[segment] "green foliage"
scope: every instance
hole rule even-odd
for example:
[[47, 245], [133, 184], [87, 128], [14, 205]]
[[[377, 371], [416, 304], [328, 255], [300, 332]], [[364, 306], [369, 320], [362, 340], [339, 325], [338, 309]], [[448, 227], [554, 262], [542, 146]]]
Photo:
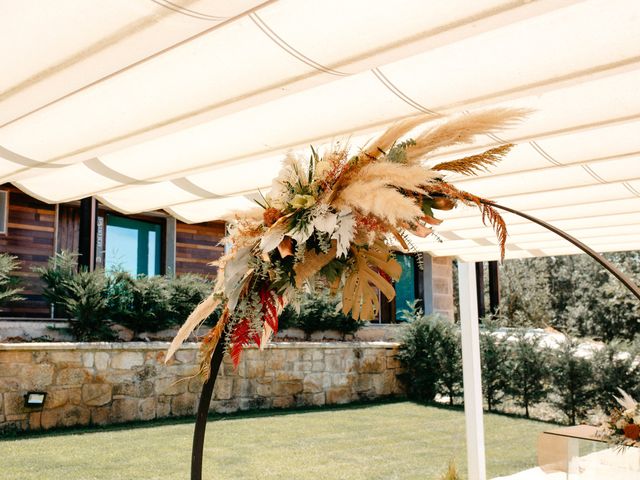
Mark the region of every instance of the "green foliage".
[[[567, 256], [505, 261], [501, 269], [501, 314], [509, 319], [511, 325], [535, 327], [550, 325], [559, 330], [577, 336], [591, 336], [610, 341], [617, 339], [632, 340], [640, 331], [640, 303], [621, 283], [587, 255]], [[607, 258], [638, 283], [640, 283], [640, 251], [604, 254]]]
[[58, 309], [57, 314], [68, 317], [72, 314], [64, 309], [67, 299], [74, 297], [70, 287], [74, 281], [74, 277], [78, 274], [77, 255], [66, 251], [62, 251], [49, 258], [47, 267], [37, 267], [33, 270], [38, 273], [45, 284], [43, 296]]
[[494, 410], [502, 401], [509, 385], [508, 381], [509, 373], [507, 369], [510, 351], [508, 342], [502, 337], [496, 334], [496, 328], [494, 324], [484, 321], [485, 327], [481, 333], [480, 340], [482, 367], [482, 374], [483, 392], [487, 407], [490, 412]]
[[19, 295], [22, 290], [19, 286], [19, 280], [11, 274], [20, 267], [20, 263], [17, 259], [17, 257], [4, 253], [0, 253], [0, 306], [10, 302], [13, 302], [23, 300], [23, 298]]
[[279, 319], [279, 330], [290, 328], [301, 328], [308, 336], [315, 331], [334, 330], [340, 332], [343, 336], [354, 333], [361, 326], [361, 322], [355, 320], [350, 316], [344, 315], [338, 306], [338, 300], [329, 294], [328, 290], [324, 289], [312, 294], [305, 294], [300, 301], [300, 310], [298, 314], [293, 307], [289, 306], [286, 307]]
[[170, 323], [176, 325], [182, 324], [197, 305], [209, 296], [213, 288], [213, 283], [209, 278], [194, 274], [184, 274], [171, 279], [168, 284], [169, 292], [169, 309], [171, 313], [170, 319]]
[[639, 345], [621, 341], [617, 341], [606, 345], [594, 354], [592, 362], [593, 366], [593, 379], [595, 391], [595, 399], [597, 404], [607, 411], [618, 405], [613, 396], [620, 396], [617, 388], [621, 388], [636, 398], [640, 397], [640, 364], [637, 357], [640, 353]]
[[550, 378], [551, 389], [554, 394], [551, 398], [552, 404], [565, 414], [571, 424], [575, 424], [580, 420], [586, 417], [587, 410], [593, 406], [594, 390], [592, 386], [593, 369], [591, 360], [577, 355], [578, 344], [571, 338], [566, 338], [557, 348], [547, 350], [550, 357]]
[[108, 321], [104, 321], [108, 315], [106, 295], [108, 284], [107, 280], [101, 271], [88, 272], [84, 271], [77, 274], [70, 280], [64, 280], [64, 286], [69, 296], [63, 299], [62, 305], [70, 315], [69, 323], [71, 332], [77, 341], [94, 341], [113, 340], [115, 336]]
[[412, 320], [407, 328], [404, 338], [399, 350], [398, 357], [406, 371], [399, 377], [406, 386], [408, 395], [412, 398], [423, 401], [433, 401], [437, 394], [448, 395], [450, 404], [462, 394], [462, 364], [459, 332], [455, 325], [448, 321], [437, 316], [432, 315], [425, 317], [421, 315], [421, 310], [415, 310], [406, 314]]
[[548, 368], [547, 363], [548, 351], [541, 346], [540, 337], [534, 334], [527, 334], [525, 330], [519, 330], [510, 340], [510, 353], [507, 368], [510, 376], [508, 390], [517, 405], [525, 409], [525, 416], [529, 418], [529, 408], [544, 399], [546, 394], [546, 381], [548, 377]]

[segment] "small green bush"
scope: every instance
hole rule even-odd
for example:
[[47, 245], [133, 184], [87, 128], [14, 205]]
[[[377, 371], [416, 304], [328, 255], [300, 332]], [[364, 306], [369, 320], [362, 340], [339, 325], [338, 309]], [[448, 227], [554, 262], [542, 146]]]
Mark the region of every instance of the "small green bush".
[[62, 307], [70, 314], [69, 323], [71, 332], [77, 341], [98, 341], [113, 340], [116, 336], [110, 327], [110, 322], [106, 320], [108, 316], [108, 305], [107, 300], [108, 282], [102, 271], [91, 272], [83, 271], [76, 274], [70, 279], [64, 281], [62, 286], [68, 292], [68, 296], [62, 300]]
[[405, 385], [409, 396], [419, 401], [433, 401], [437, 394], [448, 395], [450, 404], [462, 395], [462, 364], [459, 332], [454, 324], [435, 315], [423, 316], [420, 309], [414, 308], [414, 312], [408, 312], [406, 318], [409, 323], [399, 350], [398, 357], [404, 367], [404, 373], [400, 375], [400, 379]]
[[507, 341], [502, 337], [496, 335], [496, 326], [489, 322], [485, 322], [485, 328], [482, 330], [480, 338], [483, 393], [489, 412], [494, 411], [496, 407], [504, 400], [505, 393], [508, 389], [508, 381], [509, 375], [507, 369], [510, 351]]
[[542, 348], [540, 337], [534, 334], [528, 333], [524, 330], [520, 330], [510, 340], [510, 353], [507, 368], [510, 377], [509, 381], [508, 392], [514, 399], [516, 404], [525, 409], [525, 416], [529, 419], [530, 407], [544, 400], [547, 392], [548, 366], [549, 353], [547, 349]]
[[593, 365], [590, 360], [577, 355], [578, 345], [572, 338], [568, 337], [554, 349], [549, 349], [550, 361], [550, 377], [551, 391], [555, 394], [551, 398], [554, 406], [565, 414], [570, 423], [574, 424], [585, 417], [588, 410], [594, 405], [594, 390], [592, 385]]
[[64, 250], [49, 258], [47, 267], [37, 267], [33, 270], [38, 273], [45, 284], [43, 295], [56, 309], [57, 315], [63, 317], [69, 317], [70, 313], [64, 309], [67, 299], [72, 298], [73, 294], [70, 290], [70, 285], [72, 285], [75, 277], [78, 273], [77, 255]]
[[619, 396], [618, 388], [622, 388], [636, 399], [640, 397], [640, 364], [637, 359], [640, 354], [639, 345], [624, 341], [614, 341], [606, 345], [592, 356], [594, 391], [595, 403], [607, 412], [618, 405], [613, 395]]
[[313, 333], [318, 331], [333, 330], [340, 332], [343, 336], [354, 333], [362, 324], [355, 320], [350, 316], [344, 315], [338, 307], [338, 300], [330, 295], [326, 289], [322, 289], [316, 293], [304, 295], [300, 303], [300, 309], [299, 314], [292, 306], [287, 306], [282, 313], [279, 319], [279, 330], [283, 330], [287, 328], [299, 328], [304, 331], [308, 338]]
[[194, 274], [185, 274], [177, 277], [170, 278], [168, 285], [169, 293], [169, 306], [170, 314], [169, 323], [173, 325], [181, 325], [188, 317], [195, 307], [207, 297], [208, 297], [213, 289], [213, 282], [207, 277]]
[[20, 263], [15, 256], [10, 255], [6, 253], [0, 253], [0, 306], [4, 305], [10, 302], [20, 301], [24, 299], [19, 295], [22, 290], [19, 286], [19, 281], [16, 276], [11, 275], [20, 268]]

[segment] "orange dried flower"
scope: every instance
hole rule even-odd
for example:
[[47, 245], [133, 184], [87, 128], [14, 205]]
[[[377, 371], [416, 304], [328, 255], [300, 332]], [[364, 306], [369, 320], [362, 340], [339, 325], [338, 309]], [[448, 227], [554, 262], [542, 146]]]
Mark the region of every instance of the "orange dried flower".
[[283, 214], [277, 209], [270, 207], [264, 210], [263, 217], [264, 223], [266, 227], [272, 226]]
[[632, 440], [637, 441], [640, 437], [640, 425], [636, 424], [629, 424], [624, 427], [624, 436]]

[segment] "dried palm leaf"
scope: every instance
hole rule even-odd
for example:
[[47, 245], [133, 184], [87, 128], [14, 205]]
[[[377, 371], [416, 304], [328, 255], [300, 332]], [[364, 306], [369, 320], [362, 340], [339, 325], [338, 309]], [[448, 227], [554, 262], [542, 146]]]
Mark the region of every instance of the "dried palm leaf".
[[201, 357], [200, 369], [199, 373], [201, 377], [205, 379], [209, 377], [211, 360], [213, 352], [215, 349], [223, 334], [229, 320], [229, 310], [225, 308], [220, 318], [215, 326], [204, 336], [200, 347]]
[[488, 167], [500, 161], [511, 149], [515, 145], [511, 144], [504, 145], [490, 149], [480, 154], [474, 155], [451, 161], [439, 163], [431, 168], [432, 170], [439, 171], [447, 171], [459, 173], [465, 175], [475, 175], [479, 173], [488, 171]]
[[299, 262], [294, 266], [295, 278], [295, 284], [297, 288], [301, 288], [306, 280], [310, 278], [317, 273], [332, 260], [336, 257], [337, 247], [337, 242], [334, 240], [328, 252], [319, 254], [312, 250], [306, 253], [303, 261]]
[[415, 138], [415, 144], [407, 147], [406, 155], [408, 162], [417, 162], [425, 155], [442, 147], [471, 142], [476, 135], [491, 133], [511, 126], [528, 114], [529, 110], [513, 108], [499, 108], [488, 110], [480, 111], [452, 118], [441, 124], [426, 131]]
[[373, 270], [372, 266], [394, 279], [398, 279], [401, 273], [401, 267], [397, 261], [390, 257], [389, 248], [379, 239], [371, 248], [352, 248], [352, 252], [355, 262], [343, 289], [343, 312], [348, 315], [349, 311], [355, 320], [371, 320], [379, 308], [378, 289], [390, 300], [394, 298], [395, 292], [393, 286], [385, 277]]

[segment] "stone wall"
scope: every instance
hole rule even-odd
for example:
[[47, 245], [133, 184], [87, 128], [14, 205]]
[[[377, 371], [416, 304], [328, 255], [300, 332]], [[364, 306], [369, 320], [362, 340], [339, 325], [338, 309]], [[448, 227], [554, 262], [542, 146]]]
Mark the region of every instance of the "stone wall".
[[432, 262], [433, 301], [433, 312], [441, 315], [452, 320], [454, 319], [453, 276], [452, 267], [452, 257], [433, 257]]
[[[201, 387], [200, 380], [193, 376], [198, 372], [197, 344], [186, 344], [166, 366], [163, 361], [168, 344], [164, 342], [136, 343], [42, 343], [0, 344], [0, 431], [45, 429], [82, 425], [103, 425], [130, 421], [190, 415], [195, 413]], [[233, 367], [229, 358], [225, 358], [217, 382], [210, 411], [225, 412], [258, 408], [280, 408], [297, 406], [335, 404], [402, 394], [402, 389], [396, 377], [401, 367], [395, 357], [397, 344], [383, 342], [323, 343], [274, 343], [262, 352], [254, 348], [246, 349], [237, 371]], [[47, 395], [43, 410], [25, 408], [24, 395], [29, 391], [45, 391]]]

